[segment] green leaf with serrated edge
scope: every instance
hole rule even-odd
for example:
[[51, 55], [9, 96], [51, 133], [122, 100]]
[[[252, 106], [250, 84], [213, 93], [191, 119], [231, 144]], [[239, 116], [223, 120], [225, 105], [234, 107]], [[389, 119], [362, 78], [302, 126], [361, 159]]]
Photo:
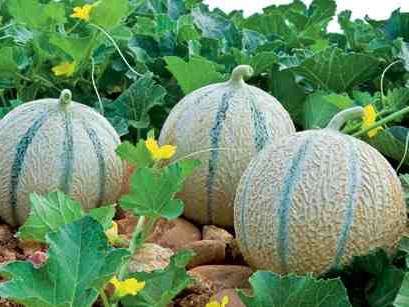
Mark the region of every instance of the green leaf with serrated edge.
[[14, 18], [15, 22], [37, 29], [52, 30], [56, 25], [65, 23], [67, 19], [65, 13], [64, 4], [52, 2], [47, 4], [42, 4], [37, 0], [15, 0], [7, 2], [7, 6], [10, 13]]
[[165, 268], [161, 270], [157, 270], [150, 273], [143, 272], [133, 273], [126, 277], [134, 277], [139, 281], [145, 281], [145, 288], [135, 296], [131, 297], [131, 296], [124, 297], [120, 302], [126, 307], [136, 306], [141, 307], [164, 307], [171, 303], [173, 298], [189, 285], [193, 280], [186, 272], [186, 266], [193, 256], [193, 252], [189, 251], [180, 251], [171, 257], [170, 264]]
[[148, 167], [152, 165], [154, 161], [153, 162], [152, 156], [145, 144], [145, 140], [139, 140], [136, 146], [131, 144], [130, 142], [126, 141], [117, 147], [116, 151], [119, 156], [122, 160], [126, 160], [129, 163], [135, 167]]
[[30, 198], [31, 210], [28, 218], [24, 225], [20, 227], [19, 231], [16, 235], [22, 240], [31, 240], [44, 242], [47, 233], [58, 231], [59, 228], [81, 218], [86, 215], [90, 215], [95, 219], [100, 222], [104, 229], [110, 228], [115, 211], [115, 207], [114, 205], [93, 209], [87, 214], [83, 210], [81, 204], [73, 200], [62, 192], [58, 191], [54, 191], [43, 197], [35, 193], [30, 194]]
[[183, 212], [181, 202], [175, 202], [174, 195], [182, 189], [183, 182], [186, 177], [192, 173], [197, 164], [184, 162], [170, 165], [160, 170], [151, 169], [146, 167], [138, 168], [133, 175], [131, 179], [131, 190], [130, 194], [122, 197], [120, 201], [121, 206], [125, 209], [133, 209], [137, 215], [143, 215], [155, 218], [160, 217], [171, 218], [175, 218]]
[[92, 218], [87, 216], [70, 224], [62, 226], [59, 231], [48, 234], [46, 240], [49, 245], [48, 254], [48, 259], [42, 267], [35, 268], [31, 262], [17, 261], [11, 262], [0, 268], [0, 274], [10, 279], [0, 285], [0, 297], [12, 300], [30, 307], [65, 307], [69, 306], [84, 307], [90, 307], [97, 298], [99, 289], [111, 278], [129, 256], [128, 250], [122, 249], [115, 249], [110, 246], [103, 231], [102, 226]]
[[102, 0], [97, 2], [98, 3], [91, 12], [90, 17], [90, 22], [94, 23], [108, 30], [120, 24], [122, 20], [126, 17], [129, 11], [129, 0], [117, 0], [113, 1], [109, 0]]
[[405, 307], [409, 306], [409, 273], [406, 273], [398, 293], [393, 303], [393, 306], [398, 307]]
[[214, 83], [224, 81], [224, 79], [221, 73], [217, 72], [216, 67], [216, 63], [202, 58], [193, 57], [187, 62], [180, 58], [175, 56], [165, 56], [164, 59], [167, 65], [166, 68], [170, 71], [177, 81], [179, 85], [182, 89], [185, 95], [186, 95], [195, 90], [204, 86]]
[[153, 78], [152, 74], [149, 74], [142, 77], [129, 86], [113, 103], [113, 106], [117, 108], [117, 114], [128, 119], [128, 123], [135, 128], [148, 128], [150, 124], [149, 111], [154, 107], [163, 105], [166, 94], [165, 88], [157, 84]]
[[244, 304], [248, 307], [278, 306], [283, 307], [302, 307], [306, 306], [313, 307], [347, 307], [351, 306], [345, 289], [340, 279], [331, 279], [329, 280], [317, 279], [309, 275], [302, 277], [294, 275], [290, 275], [282, 277], [272, 272], [266, 271], [259, 271], [250, 276], [250, 284], [252, 285], [254, 296], [250, 296], [241, 290], [237, 290], [239, 295]]
[[347, 53], [336, 47], [331, 47], [306, 59], [299, 65], [288, 69], [302, 76], [319, 88], [328, 91], [332, 91], [339, 93], [346, 91], [355, 85], [372, 78], [375, 74], [379, 72], [379, 63], [378, 59], [370, 55], [358, 53]]
[[51, 231], [57, 231], [61, 226], [72, 222], [82, 217], [83, 215], [81, 204], [73, 200], [60, 191], [50, 192], [45, 198], [36, 193], [30, 194], [30, 200], [31, 208], [29, 216], [24, 225], [20, 227], [18, 234], [19, 238], [23, 240], [29, 240], [44, 241], [47, 233]]

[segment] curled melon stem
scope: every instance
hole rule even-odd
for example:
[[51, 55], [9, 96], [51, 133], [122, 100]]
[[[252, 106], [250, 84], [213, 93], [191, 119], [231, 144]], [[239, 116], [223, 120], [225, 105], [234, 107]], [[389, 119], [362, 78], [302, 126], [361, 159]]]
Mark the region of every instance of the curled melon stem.
[[363, 116], [364, 112], [364, 108], [359, 106], [355, 107], [354, 107], [346, 109], [340, 112], [333, 117], [326, 127], [328, 129], [339, 131], [347, 121], [353, 119], [360, 118]]
[[254, 72], [253, 68], [251, 66], [247, 65], [239, 65], [233, 69], [230, 80], [230, 82], [240, 83], [244, 83], [244, 78], [248, 78], [252, 76]]
[[68, 106], [72, 101], [72, 94], [70, 90], [68, 89], [63, 89], [60, 95], [59, 101], [62, 106]]

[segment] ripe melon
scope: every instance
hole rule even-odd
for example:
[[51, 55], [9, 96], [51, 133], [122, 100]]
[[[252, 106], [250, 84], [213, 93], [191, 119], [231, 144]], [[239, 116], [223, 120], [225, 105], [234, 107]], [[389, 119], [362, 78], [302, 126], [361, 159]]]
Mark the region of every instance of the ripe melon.
[[347, 117], [361, 115], [363, 109], [359, 107], [339, 113], [326, 129], [300, 132], [276, 142], [273, 146], [267, 146], [249, 165], [242, 177], [238, 187], [235, 203], [235, 228], [240, 248], [247, 262], [255, 269], [267, 269], [282, 274], [292, 272], [300, 274], [311, 272], [318, 275], [331, 269], [347, 264], [353, 256], [366, 254], [376, 248], [383, 248], [392, 253], [405, 229], [406, 217], [406, 209], [399, 179], [387, 160], [376, 150], [366, 143], [353, 137], [342, 134], [335, 129], [343, 124]]
[[163, 127], [159, 139], [160, 144], [169, 144], [177, 146], [177, 153], [174, 160], [187, 156], [202, 161], [202, 167], [193, 175], [186, 180], [183, 191], [178, 195], [185, 203], [185, 216], [190, 219], [199, 223], [206, 224], [210, 223], [225, 226], [233, 226], [233, 206], [235, 191], [240, 177], [253, 156], [263, 148], [266, 143], [295, 133], [295, 129], [289, 115], [278, 101], [267, 93], [253, 86], [248, 85], [243, 81], [243, 77], [251, 75], [253, 70], [250, 66], [242, 65], [234, 68], [230, 81], [209, 85], [192, 92], [180, 101], [171, 112]]
[[20, 225], [25, 221], [29, 211], [29, 193], [34, 192], [42, 194], [58, 189], [70, 195], [78, 201], [87, 209], [116, 201], [121, 191], [124, 169], [123, 165], [115, 151], [120, 142], [119, 136], [107, 120], [89, 107], [79, 103], [71, 102], [71, 93], [68, 89], [61, 93], [60, 99], [44, 99], [31, 102], [22, 105], [13, 110], [0, 121], [0, 217], [11, 225]]

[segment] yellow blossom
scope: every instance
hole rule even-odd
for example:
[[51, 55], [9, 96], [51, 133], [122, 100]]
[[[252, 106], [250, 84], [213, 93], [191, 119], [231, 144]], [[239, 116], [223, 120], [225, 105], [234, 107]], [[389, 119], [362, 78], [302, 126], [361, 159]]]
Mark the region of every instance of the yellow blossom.
[[150, 137], [148, 137], [148, 138], [145, 142], [145, 144], [147, 148], [151, 154], [153, 159], [157, 161], [158, 160], [169, 159], [175, 154], [176, 150], [176, 146], [169, 145], [159, 146], [156, 140]]
[[[369, 127], [373, 125], [376, 121], [376, 117], [377, 117], [376, 111], [373, 105], [371, 104], [368, 105], [364, 107], [363, 122], [362, 126], [364, 129]], [[372, 138], [377, 135], [380, 130], [382, 130], [382, 128], [380, 127], [368, 131], [368, 135], [371, 139]]]
[[119, 297], [119, 298], [128, 295], [135, 295], [142, 290], [145, 286], [145, 282], [140, 282], [136, 279], [134, 278], [130, 278], [123, 281], [119, 281], [115, 275], [110, 281], [110, 283], [114, 285], [115, 289], [114, 296]]
[[52, 70], [55, 76], [65, 76], [69, 77], [73, 75], [75, 71], [76, 65], [75, 61], [73, 62], [64, 62], [60, 64], [53, 67], [52, 66]]
[[206, 304], [206, 307], [226, 307], [229, 302], [229, 298], [228, 296], [224, 296], [222, 299], [221, 303], [219, 303], [219, 302], [215, 300], [210, 302]]
[[105, 231], [105, 233], [110, 243], [113, 244], [117, 241], [118, 235], [118, 224], [114, 221], [112, 221], [112, 227], [109, 229]]
[[85, 4], [84, 6], [80, 7], [75, 7], [73, 8], [73, 12], [70, 16], [70, 17], [75, 18], [86, 21], [89, 21], [90, 17], [90, 14], [95, 4], [91, 5], [92, 4]]

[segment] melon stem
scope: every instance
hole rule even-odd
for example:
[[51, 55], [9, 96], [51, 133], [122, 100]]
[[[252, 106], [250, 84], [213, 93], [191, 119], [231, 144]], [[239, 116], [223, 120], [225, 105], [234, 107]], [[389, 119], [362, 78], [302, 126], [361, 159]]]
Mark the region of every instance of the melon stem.
[[239, 65], [233, 69], [230, 80], [230, 82], [239, 83], [241, 84], [242, 82], [244, 85], [244, 78], [248, 78], [252, 76], [254, 72], [253, 68], [251, 66], [247, 65]]
[[326, 127], [328, 129], [337, 130], [335, 131], [340, 131], [340, 130], [348, 120], [360, 118], [363, 116], [364, 112], [364, 108], [360, 106], [356, 106], [358, 107], [354, 107], [346, 109], [340, 112], [334, 116]]
[[61, 105], [66, 107], [67, 106], [71, 103], [72, 99], [72, 94], [70, 90], [69, 89], [65, 89], [61, 92], [60, 96], [59, 101]]

